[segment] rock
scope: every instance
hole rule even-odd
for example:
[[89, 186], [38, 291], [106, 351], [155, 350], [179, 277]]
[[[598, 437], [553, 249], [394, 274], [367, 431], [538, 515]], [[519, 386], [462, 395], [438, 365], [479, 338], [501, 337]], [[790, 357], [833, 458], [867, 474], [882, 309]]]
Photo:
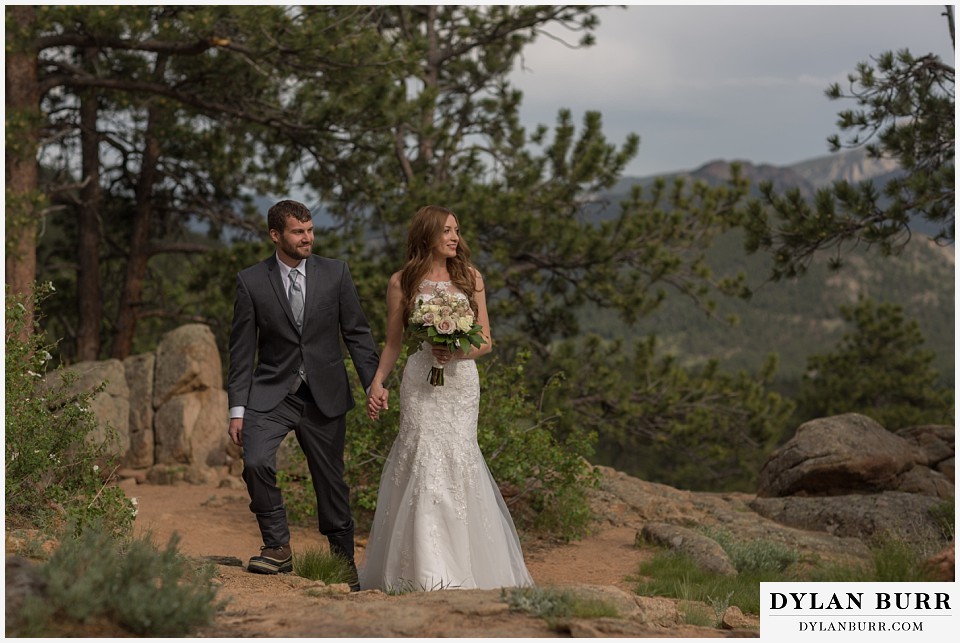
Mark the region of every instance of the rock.
[[723, 530], [734, 535], [738, 541], [770, 541], [794, 550], [804, 551], [821, 560], [846, 563], [870, 560], [870, 549], [860, 540], [784, 525], [758, 514], [750, 505], [756, 496], [739, 493], [692, 492], [638, 479], [608, 467], [596, 467], [601, 476], [599, 488], [590, 492], [592, 505], [601, 518], [613, 524], [641, 528], [647, 523], [659, 522], [689, 527], [703, 526]]
[[241, 567], [243, 566], [243, 561], [235, 556], [206, 555], [201, 557], [202, 561], [218, 565]]
[[150, 484], [161, 485], [172, 485], [176, 483], [184, 481], [186, 474], [186, 468], [182, 465], [176, 465], [158, 464], [150, 468], [147, 472], [147, 479]]
[[614, 586], [602, 585], [578, 585], [574, 588], [568, 588], [583, 599], [600, 602], [613, 607], [617, 612], [618, 618], [633, 618], [641, 615], [641, 609], [637, 604], [634, 594], [630, 594]]
[[202, 324], [189, 324], [178, 328], [164, 335], [156, 350], [155, 378], [153, 396], [154, 409], [158, 409], [172, 397], [212, 389], [222, 389], [223, 384], [222, 379], [221, 362], [215, 339], [209, 327]]
[[721, 618], [721, 628], [728, 630], [747, 629], [755, 627], [755, 623], [744, 615], [740, 608], [736, 606], [730, 606], [724, 612]]
[[129, 449], [123, 462], [127, 466], [135, 468], [145, 468], [155, 464], [153, 423], [154, 415], [153, 398], [154, 382], [155, 356], [153, 352], [129, 357], [124, 360], [125, 377], [129, 391]]
[[924, 466], [916, 466], [899, 476], [896, 488], [900, 492], [919, 494], [937, 497], [943, 499], [954, 498], [955, 490], [952, 480], [948, 480], [942, 473]]
[[937, 464], [936, 470], [944, 475], [945, 478], [955, 483], [955, 458], [950, 458]]
[[175, 464], [196, 465], [203, 467], [226, 466], [227, 418], [227, 393], [221, 389], [206, 389], [201, 391], [174, 396], [157, 409], [154, 421], [157, 463], [169, 465]]
[[931, 557], [923, 563], [930, 570], [934, 577], [934, 581], [943, 582], [955, 582], [955, 542], [951, 541], [941, 552]]
[[132, 480], [135, 484], [143, 484], [147, 482], [147, 469], [139, 469], [124, 468], [117, 470], [116, 475], [121, 482], [128, 480]]
[[667, 547], [690, 557], [701, 569], [726, 576], [737, 576], [737, 571], [723, 548], [714, 540], [704, 535], [684, 527], [662, 523], [647, 523], [637, 537], [647, 542]]
[[886, 430], [875, 421], [863, 415], [853, 413], [809, 421], [798, 428], [796, 434], [767, 460], [759, 474], [757, 495], [764, 497], [781, 497], [798, 495], [817, 496], [836, 496], [857, 493], [871, 493], [896, 489], [900, 476], [913, 467], [917, 461], [925, 458], [912, 443]]
[[25, 599], [32, 596], [40, 597], [44, 595], [46, 588], [46, 584], [36, 565], [28, 560], [19, 556], [7, 556], [5, 564], [5, 630], [8, 635], [16, 631], [20, 624], [21, 608]]
[[81, 362], [54, 372], [48, 377], [51, 386], [64, 385], [68, 394], [75, 395], [83, 393], [91, 393], [103, 383], [104, 389], [92, 397], [88, 407], [97, 420], [97, 429], [88, 436], [89, 440], [107, 444], [108, 452], [123, 456], [128, 450], [130, 445], [129, 434], [129, 393], [123, 364], [118, 360], [113, 359], [102, 361], [91, 361]]
[[937, 425], [923, 425], [899, 429], [895, 434], [917, 447], [924, 456], [922, 464], [934, 469], [938, 463], [955, 457], [955, 430], [953, 426]]
[[643, 639], [657, 635], [648, 627], [633, 621], [607, 617], [586, 619], [579, 618], [566, 620], [562, 625], [563, 630], [567, 631], [571, 638], [639, 638]]
[[876, 536], [888, 534], [901, 538], [908, 542], [921, 543], [938, 538], [942, 530], [929, 509], [943, 502], [934, 497], [898, 492], [885, 492], [880, 494], [820, 497], [757, 498], [749, 505], [758, 513], [779, 523], [802, 529], [822, 531], [838, 536], [869, 540]]
[[638, 595], [633, 598], [640, 610], [637, 620], [644, 624], [662, 627], [671, 627], [681, 622], [681, 618], [675, 601], [664, 597], [654, 596], [642, 596]]

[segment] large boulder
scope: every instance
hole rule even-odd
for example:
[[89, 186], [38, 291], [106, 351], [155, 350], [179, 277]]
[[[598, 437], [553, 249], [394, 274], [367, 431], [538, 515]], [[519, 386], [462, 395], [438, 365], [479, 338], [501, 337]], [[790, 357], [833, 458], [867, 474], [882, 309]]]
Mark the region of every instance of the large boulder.
[[124, 465], [135, 468], [145, 468], [153, 465], [155, 461], [153, 420], [154, 416], [153, 398], [155, 357], [154, 352], [128, 357], [123, 363], [129, 392], [129, 449], [124, 460]]
[[758, 479], [757, 495], [763, 497], [808, 496], [835, 496], [856, 493], [877, 493], [898, 488], [902, 476], [919, 462], [925, 461], [926, 457], [914, 444], [888, 431], [869, 417], [853, 413], [809, 421], [798, 428], [796, 434], [770, 457], [761, 470]]
[[202, 474], [206, 470], [227, 466], [227, 393], [221, 389], [207, 389], [202, 391], [174, 396], [157, 409], [154, 422], [156, 461], [158, 465], [181, 465]]
[[123, 457], [130, 447], [129, 430], [129, 393], [123, 363], [115, 359], [101, 361], [87, 361], [78, 363], [54, 372], [50, 377], [50, 385], [55, 386], [63, 385], [68, 395], [78, 395], [82, 393], [91, 393], [102, 385], [104, 389], [95, 394], [90, 401], [89, 408], [97, 420], [97, 428], [87, 438], [93, 441], [106, 444], [109, 452]]
[[756, 498], [748, 504], [757, 513], [778, 523], [800, 529], [826, 532], [832, 535], [869, 541], [875, 537], [888, 536], [919, 544], [942, 541], [945, 534], [932, 509], [944, 501], [934, 497], [894, 491], [867, 495], [855, 494], [831, 497], [804, 497]]
[[738, 541], [768, 541], [791, 549], [805, 552], [821, 560], [847, 564], [869, 560], [870, 550], [861, 540], [818, 531], [787, 526], [760, 515], [750, 507], [755, 495], [731, 492], [717, 493], [682, 490], [657, 483], [641, 480], [607, 467], [594, 467], [601, 476], [599, 488], [590, 490], [591, 503], [599, 520], [617, 526], [628, 526], [639, 530], [649, 523], [664, 523], [681, 526], [697, 532], [703, 528], [729, 533]]
[[955, 460], [955, 430], [954, 426], [936, 425], [923, 425], [899, 429], [896, 434], [915, 446], [922, 457], [921, 464], [942, 474], [949, 480], [951, 484], [955, 484], [954, 472]]
[[738, 572], [726, 552], [719, 543], [705, 535], [685, 527], [663, 523], [646, 523], [638, 535], [636, 539], [662, 546], [684, 554], [694, 561], [697, 566], [706, 571], [726, 576], [736, 576]]
[[153, 402], [154, 408], [158, 409], [168, 400], [176, 396], [209, 389], [223, 389], [221, 362], [214, 335], [208, 326], [201, 324], [188, 324], [169, 332], [163, 336], [156, 350], [156, 357]]

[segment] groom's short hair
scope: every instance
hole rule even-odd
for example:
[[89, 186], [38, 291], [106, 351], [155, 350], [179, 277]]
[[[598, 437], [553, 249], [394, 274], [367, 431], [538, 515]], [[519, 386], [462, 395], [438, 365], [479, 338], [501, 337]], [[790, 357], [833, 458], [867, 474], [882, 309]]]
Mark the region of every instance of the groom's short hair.
[[272, 206], [268, 211], [268, 230], [277, 230], [279, 233], [284, 231], [287, 217], [293, 217], [302, 222], [306, 222], [311, 220], [312, 216], [309, 209], [303, 204], [299, 202], [291, 200], [281, 200]]

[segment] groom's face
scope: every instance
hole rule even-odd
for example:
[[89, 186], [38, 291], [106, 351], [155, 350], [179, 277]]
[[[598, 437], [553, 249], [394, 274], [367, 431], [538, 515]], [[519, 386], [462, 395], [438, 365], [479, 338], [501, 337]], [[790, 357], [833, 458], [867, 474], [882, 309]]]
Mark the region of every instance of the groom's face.
[[274, 229], [270, 231], [270, 235], [277, 247], [279, 258], [290, 266], [296, 265], [303, 259], [309, 257], [312, 252], [314, 237], [314, 227], [311, 219], [303, 223], [291, 215], [285, 218], [285, 226], [282, 232]]

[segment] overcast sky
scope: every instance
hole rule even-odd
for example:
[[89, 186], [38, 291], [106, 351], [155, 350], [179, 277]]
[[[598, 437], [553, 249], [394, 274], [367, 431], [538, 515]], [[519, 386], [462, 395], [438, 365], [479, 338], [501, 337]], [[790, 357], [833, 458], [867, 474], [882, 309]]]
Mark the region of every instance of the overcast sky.
[[[785, 165], [829, 154], [826, 138], [836, 131], [836, 113], [855, 106], [854, 100], [828, 100], [823, 92], [831, 82], [845, 82], [858, 63], [888, 50], [908, 49], [915, 55], [934, 53], [953, 64], [954, 56], [943, 5], [769, 6], [634, 6], [598, 9], [597, 45], [576, 51], [543, 36], [524, 51], [524, 69], [513, 73], [513, 82], [524, 94], [520, 116], [528, 129], [539, 123], [553, 125], [559, 108], [569, 107], [578, 126], [586, 110], [601, 111], [607, 139], [620, 145], [631, 131], [641, 136], [640, 150], [625, 174], [637, 176], [695, 168], [713, 159], [741, 160]], [[554, 28], [551, 32], [573, 43], [577, 39]]]

